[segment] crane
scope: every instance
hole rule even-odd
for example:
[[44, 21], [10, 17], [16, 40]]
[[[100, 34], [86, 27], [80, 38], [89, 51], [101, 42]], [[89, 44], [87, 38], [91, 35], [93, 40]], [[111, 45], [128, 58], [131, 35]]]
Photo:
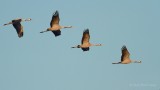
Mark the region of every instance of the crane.
[[122, 54], [121, 57], [121, 61], [116, 63], [111, 63], [114, 64], [123, 64], [136, 63], [141, 63], [141, 61], [137, 61], [133, 60], [130, 59], [130, 55], [129, 51], [128, 51], [126, 46], [124, 44], [121, 49]]
[[15, 19], [10, 22], [3, 25], [4, 26], [12, 24], [15, 29], [16, 29], [18, 36], [20, 39], [23, 35], [23, 25], [22, 27], [21, 22], [26, 21], [31, 21], [31, 18], [25, 19], [24, 19], [19, 18]]
[[81, 45], [77, 45], [77, 46], [71, 48], [80, 48], [84, 51], [89, 51], [89, 47], [92, 46], [102, 46], [102, 44], [91, 44], [89, 41], [90, 38], [89, 29], [85, 29], [83, 32], [82, 40], [81, 41]]
[[53, 33], [56, 37], [61, 35], [61, 30], [59, 29], [68, 28], [72, 28], [72, 26], [63, 26], [59, 25], [60, 18], [59, 17], [59, 12], [56, 10], [52, 17], [50, 24], [50, 28], [47, 28], [47, 30], [39, 32], [41, 33], [48, 32], [48, 31], [52, 31]]

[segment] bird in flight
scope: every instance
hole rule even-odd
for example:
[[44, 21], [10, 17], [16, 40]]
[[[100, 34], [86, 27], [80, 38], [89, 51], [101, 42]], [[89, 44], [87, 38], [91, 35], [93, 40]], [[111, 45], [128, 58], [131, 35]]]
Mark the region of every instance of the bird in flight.
[[81, 41], [81, 45], [77, 45], [77, 46], [71, 48], [80, 48], [84, 51], [89, 51], [89, 47], [92, 46], [103, 46], [100, 44], [91, 44], [89, 41], [90, 38], [89, 29], [85, 29], [83, 33], [82, 40]]
[[23, 35], [23, 25], [22, 27], [21, 22], [26, 21], [31, 21], [31, 18], [25, 19], [17, 18], [19, 19], [15, 19], [10, 22], [3, 25], [4, 26], [12, 24], [13, 26], [16, 30], [19, 38], [21, 38]]
[[61, 30], [59, 29], [68, 28], [72, 28], [72, 26], [63, 26], [59, 25], [60, 20], [59, 16], [59, 12], [57, 11], [56, 10], [52, 17], [50, 24], [50, 28], [47, 29], [47, 30], [39, 32], [42, 33], [49, 31], [52, 31], [53, 33], [56, 37], [61, 35]]
[[136, 63], [141, 63], [141, 61], [135, 61], [130, 59], [130, 55], [129, 51], [128, 51], [126, 46], [124, 46], [126, 45], [122, 46], [121, 50], [122, 52], [121, 58], [121, 62], [113, 63], [111, 64], [123, 64]]

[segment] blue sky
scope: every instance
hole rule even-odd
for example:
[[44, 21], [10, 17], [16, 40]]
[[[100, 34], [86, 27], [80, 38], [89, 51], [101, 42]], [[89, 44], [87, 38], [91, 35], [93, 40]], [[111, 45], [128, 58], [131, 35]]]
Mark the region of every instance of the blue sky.
[[[22, 22], [24, 29], [24, 37], [18, 38], [17, 34], [12, 25], [3, 27], [0, 27], [0, 90], [160, 90], [160, 75], [159, 66], [160, 60], [159, 56], [160, 46], [159, 38], [160, 28], [159, 24], [160, 22], [160, 1], [158, 0], [96, 0], [92, 1], [80, 0], [43, 0], [39, 1], [27, 0], [0, 0], [0, 9], [1, 13], [0, 18], [0, 25], [9, 22], [13, 19], [18, 18], [32, 18], [32, 22]], [[67, 29], [62, 29], [62, 36], [56, 37], [50, 32], [40, 34], [39, 32], [48, 28], [52, 15], [57, 10], [59, 11], [61, 20], [60, 25], [71, 25], [75, 28]], [[89, 52], [84, 52], [80, 49], [71, 49], [70, 47], [80, 44], [83, 30], [89, 27], [91, 36], [90, 43], [100, 43], [104, 45], [101, 47], [91, 47]], [[131, 54], [131, 59], [136, 60], [141, 60], [142, 64], [116, 65], [112, 65], [112, 62], [120, 61], [121, 53], [121, 46], [126, 45]]]

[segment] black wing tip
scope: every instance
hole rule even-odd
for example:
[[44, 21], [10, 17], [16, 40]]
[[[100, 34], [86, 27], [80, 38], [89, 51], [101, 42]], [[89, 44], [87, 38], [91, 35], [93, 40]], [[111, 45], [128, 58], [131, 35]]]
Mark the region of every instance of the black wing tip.
[[89, 29], [88, 28], [84, 30], [85, 34], [87, 31], [89, 34]]
[[127, 48], [124, 44], [122, 47], [122, 50], [127, 49]]
[[58, 10], [56, 10], [53, 15], [54, 16], [58, 16], [59, 14]]
[[23, 33], [21, 33], [17, 35], [19, 36], [17, 37], [22, 38], [23, 37]]
[[57, 11], [56, 9], [55, 13], [59, 13], [58, 9]]

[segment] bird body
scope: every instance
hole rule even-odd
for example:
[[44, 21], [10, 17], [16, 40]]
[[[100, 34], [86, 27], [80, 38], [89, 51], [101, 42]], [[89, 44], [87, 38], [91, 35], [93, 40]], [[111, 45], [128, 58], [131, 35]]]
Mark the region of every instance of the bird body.
[[136, 63], [141, 63], [141, 61], [134, 61], [130, 59], [130, 55], [129, 51], [128, 51], [126, 46], [124, 44], [124, 47], [123, 45], [121, 49], [122, 53], [121, 58], [121, 62], [113, 63], [111, 64], [123, 64]]
[[53, 14], [52, 19], [50, 23], [50, 28], [47, 28], [47, 30], [39, 32], [41, 33], [48, 32], [48, 31], [52, 31], [53, 32], [55, 36], [60, 36], [61, 35], [61, 31], [60, 30], [64, 28], [72, 28], [72, 26], [63, 26], [59, 25], [60, 18], [59, 17], [59, 12], [57, 11]]
[[89, 47], [92, 46], [101, 46], [101, 44], [91, 44], [89, 41], [90, 38], [89, 29], [85, 29], [83, 33], [82, 40], [81, 41], [81, 45], [77, 45], [77, 46], [71, 48], [80, 48], [84, 51], [89, 51]]
[[48, 28], [50, 31], [53, 31], [62, 29], [62, 27], [58, 24], [53, 25], [52, 27]]
[[3, 25], [4, 26], [12, 24], [13, 26], [16, 30], [19, 38], [21, 38], [23, 35], [23, 26], [21, 24], [22, 21], [31, 21], [31, 18], [25, 19], [17, 18], [19, 19], [15, 19], [10, 22]]

